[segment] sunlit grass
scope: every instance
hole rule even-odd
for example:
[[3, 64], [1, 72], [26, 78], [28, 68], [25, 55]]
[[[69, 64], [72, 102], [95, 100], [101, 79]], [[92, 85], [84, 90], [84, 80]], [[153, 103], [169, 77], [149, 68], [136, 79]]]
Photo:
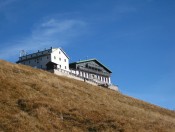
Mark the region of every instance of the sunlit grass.
[[91, 85], [87, 83], [55, 75], [46, 71], [34, 69], [30, 67], [26, 66], [8, 63], [4, 61], [0, 61], [0, 127], [0, 131], [60, 131], [62, 130], [67, 132], [72, 131], [78, 132], [83, 131], [129, 131], [165, 131], [170, 132], [175, 130], [175, 112], [161, 108], [157, 106], [126, 96], [114, 91]]

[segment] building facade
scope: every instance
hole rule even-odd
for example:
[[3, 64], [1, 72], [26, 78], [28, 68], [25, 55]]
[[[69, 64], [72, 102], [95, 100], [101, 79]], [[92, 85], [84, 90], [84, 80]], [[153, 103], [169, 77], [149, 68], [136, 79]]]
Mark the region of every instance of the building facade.
[[111, 84], [111, 79], [110, 77], [112, 72], [110, 70], [97, 60], [95, 59], [88, 59], [90, 60], [85, 60], [72, 63], [69, 64], [70, 72], [71, 73], [77, 76], [79, 76], [83, 78], [88, 80], [92, 80], [99, 84]]
[[35, 53], [30, 54], [21, 56], [17, 62], [17, 63], [31, 66], [37, 68], [46, 70], [48, 69], [47, 66], [51, 66], [46, 64], [50, 64], [51, 61], [53, 63], [58, 65], [55, 66], [58, 66], [53, 68], [57, 69], [58, 68], [69, 72], [69, 58], [65, 52], [60, 48], [54, 48], [50, 47], [52, 48], [44, 50], [43, 51], [39, 51]]

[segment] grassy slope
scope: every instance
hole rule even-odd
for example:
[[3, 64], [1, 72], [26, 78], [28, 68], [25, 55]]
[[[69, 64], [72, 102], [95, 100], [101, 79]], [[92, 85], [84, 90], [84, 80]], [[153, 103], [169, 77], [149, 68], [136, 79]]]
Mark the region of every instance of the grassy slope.
[[4, 61], [0, 61], [0, 131], [62, 131], [101, 131], [171, 131], [175, 130], [175, 112], [158, 107], [147, 103], [121, 94], [111, 90], [98, 87], [82, 82], [64, 77], [57, 76], [44, 71], [31, 68], [26, 66], [8, 63]]

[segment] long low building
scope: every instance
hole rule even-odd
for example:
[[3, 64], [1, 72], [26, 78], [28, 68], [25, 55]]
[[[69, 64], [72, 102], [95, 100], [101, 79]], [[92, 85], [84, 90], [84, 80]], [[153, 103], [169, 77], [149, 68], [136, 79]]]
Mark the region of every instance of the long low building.
[[112, 72], [105, 66], [96, 59], [88, 59], [90, 60], [85, 60], [71, 63], [69, 64], [70, 72], [76, 75], [84, 78], [88, 80], [92, 80], [100, 84], [111, 84], [111, 80], [110, 77]]

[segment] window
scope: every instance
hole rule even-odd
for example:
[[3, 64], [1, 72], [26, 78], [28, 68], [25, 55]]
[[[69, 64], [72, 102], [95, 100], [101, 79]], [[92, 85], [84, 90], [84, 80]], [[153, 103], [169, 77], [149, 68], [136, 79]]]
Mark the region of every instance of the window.
[[54, 56], [54, 59], [56, 59], [56, 56]]
[[49, 59], [49, 56], [47, 56], [47, 59]]
[[66, 65], [65, 68], [66, 70]]
[[66, 62], [66, 59], [64, 59], [64, 62]]
[[61, 54], [61, 51], [59, 51], [59, 54]]
[[61, 69], [61, 64], [60, 67]]
[[61, 58], [58, 59], [61, 61]]
[[42, 57], [39, 59], [42, 60]]

